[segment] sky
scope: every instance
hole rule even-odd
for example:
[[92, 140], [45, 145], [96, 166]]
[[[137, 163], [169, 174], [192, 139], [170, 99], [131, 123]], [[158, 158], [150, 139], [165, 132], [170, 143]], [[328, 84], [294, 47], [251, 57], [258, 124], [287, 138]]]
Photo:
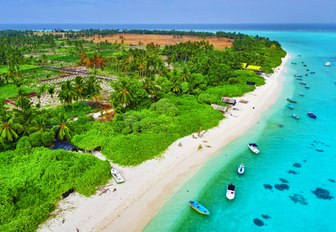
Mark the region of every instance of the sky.
[[201, 0], [89, 0], [0, 0], [1, 5], [0, 24], [17, 23], [99, 23], [122, 24], [131, 24], [135, 23], [144, 24], [185, 23], [336, 23], [336, 0]]

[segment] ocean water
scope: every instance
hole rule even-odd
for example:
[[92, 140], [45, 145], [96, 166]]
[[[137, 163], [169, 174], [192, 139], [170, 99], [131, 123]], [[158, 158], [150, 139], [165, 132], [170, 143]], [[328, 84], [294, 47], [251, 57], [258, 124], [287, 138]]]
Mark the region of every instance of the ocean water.
[[[182, 187], [169, 200], [156, 216], [146, 227], [144, 231], [148, 232], [157, 231], [188, 231], [192, 232], [203, 231], [307, 231], [336, 231], [336, 125], [336, 32], [296, 32], [290, 31], [244, 31], [244, 33], [257, 34], [278, 40], [292, 56], [283, 74], [280, 78], [284, 78], [284, 89], [276, 104], [264, 114], [258, 123], [247, 133], [224, 148], [200, 169], [198, 173]], [[211, 216], [203, 216], [191, 209], [187, 204], [189, 200], [197, 200], [208, 208], [211, 212]], [[236, 184], [236, 197], [232, 202], [225, 198], [226, 188], [229, 183]], [[261, 150], [260, 155], [254, 155], [247, 147], [248, 142], [256, 142]], [[241, 162], [245, 164], [245, 173], [240, 178], [237, 173], [237, 168]], [[297, 100], [293, 110], [287, 108], [287, 97]], [[301, 82], [305, 82], [311, 87], [307, 90], [293, 75], [303, 75]], [[311, 119], [305, 114], [311, 110], [317, 115], [317, 119]], [[300, 120], [296, 120], [291, 117], [293, 112], [301, 116]], [[326, 61], [332, 62], [333, 66], [327, 67], [323, 66]], [[285, 126], [279, 127], [279, 122]]]

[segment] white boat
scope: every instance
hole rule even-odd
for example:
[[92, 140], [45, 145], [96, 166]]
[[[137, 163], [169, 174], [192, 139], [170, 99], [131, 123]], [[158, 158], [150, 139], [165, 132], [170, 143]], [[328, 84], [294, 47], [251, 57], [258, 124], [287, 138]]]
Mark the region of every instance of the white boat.
[[244, 172], [244, 164], [240, 164], [240, 166], [239, 166], [237, 171], [238, 173], [238, 174], [242, 175]]
[[326, 66], [330, 66], [331, 65], [331, 61], [330, 63], [329, 61], [324, 64]]
[[256, 153], [254, 154], [259, 154], [260, 151], [259, 150], [257, 144], [253, 143], [249, 143], [248, 146], [252, 152]]
[[112, 168], [111, 170], [111, 174], [115, 180], [118, 184], [125, 182], [124, 178], [123, 178], [119, 172], [115, 169]]
[[232, 183], [228, 185], [226, 195], [227, 199], [232, 200], [235, 198], [235, 187]]

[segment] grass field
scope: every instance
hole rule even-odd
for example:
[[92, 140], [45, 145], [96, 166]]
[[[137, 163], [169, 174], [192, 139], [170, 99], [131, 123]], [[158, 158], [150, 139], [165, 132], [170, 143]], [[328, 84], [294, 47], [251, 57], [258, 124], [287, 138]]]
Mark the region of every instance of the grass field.
[[[25, 65], [20, 65], [19, 68], [22, 72], [23, 71], [34, 69], [40, 68], [40, 67], [35, 65], [23, 64]], [[7, 73], [8, 71], [8, 67], [6, 66], [0, 66], [0, 74]]]

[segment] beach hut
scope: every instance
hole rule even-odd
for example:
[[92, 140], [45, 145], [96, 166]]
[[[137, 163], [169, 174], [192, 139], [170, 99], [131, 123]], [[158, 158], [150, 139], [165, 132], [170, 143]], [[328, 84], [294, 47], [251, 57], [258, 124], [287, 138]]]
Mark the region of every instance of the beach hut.
[[219, 111], [223, 113], [225, 113], [228, 109], [229, 108], [225, 106], [221, 106], [216, 104], [211, 104], [211, 105], [214, 109]]
[[223, 96], [221, 100], [226, 103], [234, 106], [236, 103], [236, 99], [224, 97]]
[[261, 66], [251, 65], [249, 65], [245, 68], [248, 70], [255, 71], [256, 72], [260, 72], [261, 70]]

